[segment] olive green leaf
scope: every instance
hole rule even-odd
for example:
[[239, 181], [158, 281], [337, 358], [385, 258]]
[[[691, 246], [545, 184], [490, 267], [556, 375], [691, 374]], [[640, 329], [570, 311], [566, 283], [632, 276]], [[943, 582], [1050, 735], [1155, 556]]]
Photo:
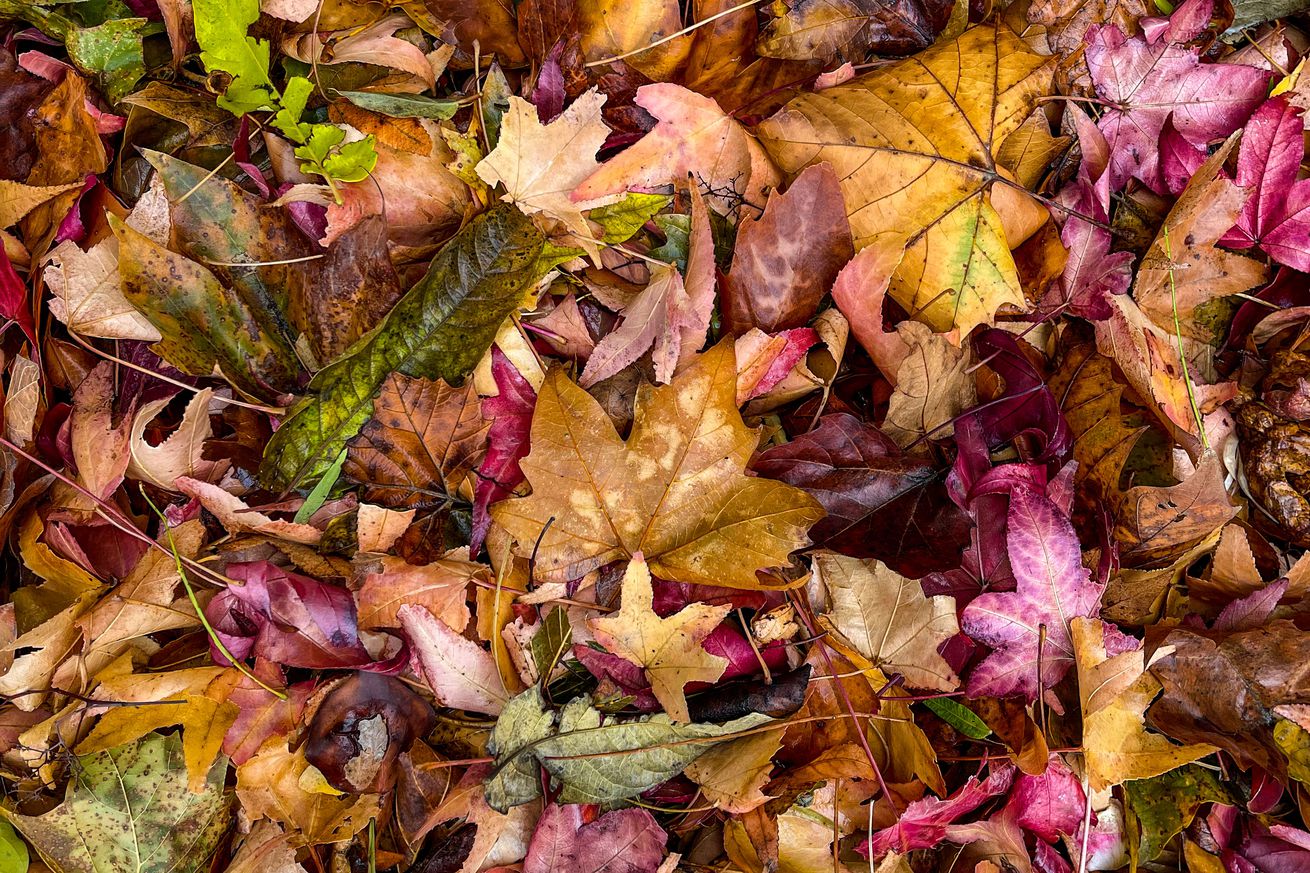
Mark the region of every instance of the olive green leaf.
[[109, 20], [95, 27], [77, 28], [69, 32], [66, 39], [66, 47], [72, 60], [79, 68], [97, 75], [109, 100], [116, 103], [130, 92], [134, 86], [146, 72], [143, 49], [143, 36], [162, 31], [162, 25], [143, 18], [122, 18]]
[[228, 759], [220, 757], [209, 771], [203, 792], [190, 792], [180, 737], [151, 734], [138, 742], [79, 757], [64, 803], [41, 816], [29, 816], [4, 813], [55, 873], [99, 873], [130, 870], [139, 873], [189, 873], [208, 868], [209, 859], [229, 825], [229, 798], [223, 793]]
[[7, 819], [0, 818], [0, 871], [7, 873], [26, 873], [30, 865], [30, 860], [27, 846], [19, 836]]
[[439, 252], [425, 276], [398, 301], [378, 327], [355, 343], [342, 357], [319, 372], [310, 384], [311, 395], [297, 405], [268, 444], [259, 476], [268, 488], [281, 491], [312, 483], [322, 476], [347, 439], [354, 436], [371, 415], [373, 399], [390, 372], [456, 383], [469, 373], [489, 347], [502, 322], [521, 305], [526, 294], [552, 264], [539, 258], [546, 240], [529, 219], [512, 206], [500, 205], [472, 221]]
[[1130, 836], [1129, 844], [1134, 864], [1156, 859], [1168, 842], [1190, 824], [1202, 804], [1209, 802], [1231, 803], [1232, 799], [1212, 771], [1195, 764], [1190, 764], [1151, 779], [1126, 781], [1124, 786], [1128, 809], [1140, 835], [1136, 845]]
[[983, 739], [991, 735], [991, 730], [979, 716], [959, 702], [949, 698], [929, 698], [923, 702], [927, 708], [944, 721], [971, 739]]
[[572, 644], [572, 629], [567, 610], [560, 606], [556, 606], [543, 618], [541, 628], [532, 638], [530, 648], [538, 674], [545, 678]]
[[225, 288], [209, 270], [184, 256], [164, 248], [110, 214], [109, 222], [119, 241], [119, 271], [123, 295], [164, 337], [153, 348], [167, 361], [193, 376], [210, 376], [216, 365], [225, 377], [248, 395], [271, 399], [294, 388], [298, 369], [295, 356], [265, 313], [252, 309], [232, 290]]
[[625, 242], [638, 232], [644, 224], [652, 218], [672, 201], [672, 197], [666, 195], [629, 192], [620, 201], [611, 205], [598, 207], [588, 212], [588, 219], [600, 225], [603, 231], [602, 242], [614, 244]]
[[664, 713], [632, 720], [604, 716], [587, 696], [576, 698], [563, 707], [556, 732], [552, 733], [540, 693], [535, 686], [509, 702], [499, 718], [487, 749], [496, 757], [496, 772], [487, 785], [487, 803], [499, 812], [537, 798], [541, 785], [535, 778], [534, 761], [544, 767], [562, 786], [558, 802], [611, 804], [635, 796], [675, 776], [726, 736], [771, 722], [771, 718], [757, 712], [723, 724], [673, 724]]
[[396, 118], [428, 118], [438, 120], [445, 120], [451, 118], [459, 108], [459, 102], [454, 100], [439, 100], [419, 95], [382, 93], [362, 91], [345, 90], [335, 92], [357, 107]]

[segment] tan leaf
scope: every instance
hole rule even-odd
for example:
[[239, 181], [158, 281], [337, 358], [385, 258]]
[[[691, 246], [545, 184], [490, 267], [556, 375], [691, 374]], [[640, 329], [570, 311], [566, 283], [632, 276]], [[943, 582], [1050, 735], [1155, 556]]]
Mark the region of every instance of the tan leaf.
[[249, 532], [264, 534], [307, 545], [315, 545], [322, 539], [322, 531], [310, 525], [274, 519], [263, 513], [253, 510], [239, 497], [228, 492], [216, 485], [183, 476], [176, 479], [172, 487], [198, 501], [218, 519], [230, 533]]
[[568, 581], [611, 561], [643, 553], [653, 573], [665, 579], [748, 588], [760, 587], [755, 571], [785, 565], [791, 552], [808, 542], [804, 532], [823, 515], [816, 501], [800, 490], [773, 480], [745, 476], [743, 468], [758, 444], [756, 433], [745, 426], [735, 404], [736, 368], [732, 342], [724, 341], [692, 363], [667, 386], [638, 390], [633, 428], [627, 442], [620, 438], [599, 404], [558, 369], [551, 372], [539, 395], [533, 418], [531, 452], [521, 465], [534, 490], [531, 496], [503, 501], [492, 508], [493, 519], [513, 537], [520, 557], [534, 556], [537, 575], [543, 581]]
[[969, 355], [942, 335], [933, 333], [923, 324], [907, 321], [898, 326], [898, 332], [910, 351], [897, 370], [894, 389], [882, 430], [903, 448], [929, 433], [936, 439], [951, 437], [954, 432], [952, 420], [976, 403], [977, 397], [974, 375], [969, 371]]
[[790, 174], [823, 160], [833, 165], [840, 180], [857, 250], [874, 243], [907, 249], [891, 283], [891, 295], [913, 316], [940, 332], [957, 326], [963, 334], [991, 318], [1001, 304], [1025, 305], [1015, 266], [989, 193], [998, 175], [995, 150], [1031, 113], [1036, 97], [1050, 87], [1053, 62], [1032, 52], [1005, 24], [976, 25], [954, 41], [939, 44], [911, 58], [876, 69], [842, 85], [799, 96], [758, 127], [762, 142], [783, 171]]
[[1161, 690], [1160, 684], [1144, 670], [1143, 651], [1138, 648], [1107, 658], [1104, 638], [1105, 624], [1098, 619], [1076, 618], [1071, 623], [1083, 717], [1083, 752], [1089, 787], [1097, 793], [1128, 780], [1152, 778], [1211, 754], [1218, 749], [1206, 744], [1177, 746], [1161, 735], [1145, 731], [1145, 709]]
[[4, 420], [6, 435], [10, 441], [25, 448], [32, 442], [37, 414], [41, 404], [40, 380], [41, 376], [40, 366], [24, 354], [20, 353], [13, 358], [10, 368], [10, 377], [4, 396]]
[[1212, 450], [1201, 457], [1193, 474], [1182, 483], [1170, 486], [1137, 486], [1127, 492], [1114, 534], [1125, 566], [1143, 567], [1166, 564], [1218, 530], [1235, 516], [1239, 508], [1233, 503], [1225, 486], [1223, 464]]
[[832, 609], [826, 619], [863, 655], [885, 672], [901, 673], [910, 687], [952, 692], [959, 687], [959, 678], [937, 651], [939, 644], [960, 632], [953, 598], [945, 595], [926, 597], [919, 582], [901, 576], [879, 561], [857, 559], [822, 550], [814, 554], [814, 569], [832, 597]]
[[61, 194], [81, 187], [81, 182], [50, 186], [31, 186], [15, 181], [5, 179], [0, 181], [0, 229], [6, 229], [13, 226], [34, 208]]
[[388, 551], [411, 524], [417, 511], [417, 509], [395, 510], [369, 503], [360, 503], [357, 515], [357, 544], [360, 551], [382, 553]]
[[75, 390], [70, 418], [70, 438], [73, 458], [80, 481], [96, 500], [107, 498], [121, 483], [128, 466], [130, 452], [127, 422], [114, 423], [113, 416], [115, 389], [115, 368], [111, 362], [105, 361], [97, 365]]
[[731, 605], [713, 606], [701, 603], [690, 604], [671, 616], [662, 618], [653, 611], [653, 588], [649, 570], [643, 557], [638, 552], [629, 563], [622, 581], [621, 609], [616, 613], [587, 621], [597, 641], [612, 653], [644, 668], [653, 692], [673, 721], [690, 722], [684, 688], [690, 682], [715, 682], [727, 668], [727, 659], [707, 653], [701, 644], [731, 610]]
[[373, 401], [374, 415], [348, 443], [349, 451], [343, 474], [346, 478], [365, 484], [364, 499], [394, 508], [413, 508], [438, 504], [454, 493], [465, 476], [477, 465], [485, 451], [486, 432], [491, 424], [483, 419], [472, 379], [455, 389], [443, 382], [411, 377], [393, 372], [384, 382], [380, 393]]
[[300, 873], [304, 869], [295, 860], [295, 851], [290, 845], [286, 834], [278, 824], [268, 820], [261, 820], [255, 824], [247, 835], [243, 837], [227, 868], [225, 873]]
[[73, 331], [86, 336], [156, 342], [161, 339], [161, 334], [122, 294], [118, 275], [117, 241], [113, 238], [106, 238], [85, 252], [71, 240], [61, 243], [47, 255], [48, 264], [41, 275], [54, 296], [48, 302], [53, 316]]
[[571, 200], [570, 193], [599, 167], [594, 157], [611, 132], [600, 116], [606, 97], [593, 88], [576, 99], [563, 113], [547, 124], [541, 124], [535, 105], [516, 96], [509, 97], [510, 106], [502, 121], [501, 135], [496, 148], [474, 168], [480, 178], [490, 185], [502, 184], [507, 192], [502, 199], [513, 203], [527, 214], [541, 213], [560, 222], [580, 238], [595, 260], [599, 261], [599, 253], [594, 243], [586, 244], [593, 236], [580, 210], [616, 201], [614, 195], [579, 203]]
[[305, 758], [303, 745], [295, 753], [288, 750], [285, 738], [273, 738], [245, 763], [237, 768], [236, 794], [245, 815], [254, 822], [265, 817], [285, 826], [290, 841], [296, 845], [311, 845], [344, 840], [366, 828], [379, 811], [380, 796], [373, 794], [338, 796], [306, 790], [302, 785], [302, 776], [312, 767]]
[[157, 445], [150, 444], [144, 437], [145, 432], [157, 415], [172, 402], [172, 398], [164, 398], [143, 404], [133, 419], [130, 436], [130, 458], [126, 474], [131, 478], [149, 482], [165, 490], [173, 490], [175, 480], [181, 476], [203, 479], [215, 478], [227, 464], [204, 460], [202, 454], [204, 442], [213, 435], [209, 417], [209, 404], [214, 390], [207, 388], [196, 393], [189, 402], [176, 429]]
[[782, 730], [773, 730], [746, 736], [712, 747], [688, 766], [685, 775], [699, 785], [706, 799], [727, 813], [740, 814], [759, 807], [771, 798], [760, 790], [768, 783], [773, 769], [773, 755], [779, 750], [783, 734]]

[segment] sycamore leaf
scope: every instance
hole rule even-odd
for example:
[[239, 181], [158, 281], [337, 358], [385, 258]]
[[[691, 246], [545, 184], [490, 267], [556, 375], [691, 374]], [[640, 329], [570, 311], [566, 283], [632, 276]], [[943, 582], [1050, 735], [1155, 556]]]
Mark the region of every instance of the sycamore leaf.
[[764, 145], [786, 173], [823, 161], [831, 163], [840, 180], [857, 250], [873, 244], [907, 249], [892, 278], [891, 294], [907, 311], [939, 332], [959, 327], [962, 335], [991, 318], [1001, 304], [1025, 305], [1015, 266], [989, 192], [997, 176], [995, 151], [1032, 111], [1035, 98], [1050, 86], [1052, 63], [1033, 52], [1003, 23], [974, 26], [955, 41], [937, 45], [915, 57], [880, 68], [841, 85], [797, 97], [758, 128]]
[[394, 372], [383, 383], [381, 391], [373, 403], [373, 416], [347, 444], [349, 452], [343, 472], [347, 479], [364, 485], [363, 498], [395, 508], [426, 507], [446, 501], [482, 457], [488, 424], [484, 421], [472, 380], [454, 389], [441, 380], [415, 379]]
[[600, 645], [644, 669], [654, 694], [674, 722], [690, 721], [683, 687], [690, 682], [713, 682], [721, 678], [728, 661], [705, 651], [701, 643], [722, 621], [731, 610], [730, 603], [716, 606], [700, 603], [689, 604], [675, 614], [662, 618], [652, 609], [653, 590], [649, 569], [639, 551], [629, 563], [622, 582], [621, 609], [616, 613], [588, 620], [588, 624]]
[[1096, 615], [1103, 586], [1093, 581], [1090, 573], [1083, 565], [1079, 542], [1071, 520], [1049, 498], [1030, 488], [1016, 485], [1011, 493], [1006, 535], [1007, 548], [1017, 584], [1014, 592], [990, 592], [979, 595], [962, 611], [961, 629], [972, 638], [995, 649], [970, 675], [967, 689], [970, 697], [1024, 695], [1030, 702], [1061, 679], [1073, 665], [1074, 651], [1068, 624], [1073, 617]]
[[[1212, 754], [1217, 748], [1206, 744], [1176, 746], [1165, 737], [1145, 731], [1145, 710], [1161, 689], [1160, 683], [1144, 670], [1144, 656], [1140, 646], [1116, 632], [1107, 635], [1108, 625], [1099, 620], [1079, 617], [1071, 622], [1072, 641], [1076, 655], [1083, 722], [1083, 748], [1089, 787], [1096, 793], [1129, 780], [1151, 778]], [[1107, 643], [1113, 643], [1113, 654], [1107, 651]]]
[[523, 864], [524, 873], [654, 873], [665, 853], [666, 834], [648, 810], [632, 808], [609, 811], [593, 821], [584, 822], [582, 805], [548, 804], [538, 821]]
[[510, 206], [500, 206], [480, 215], [445, 246], [419, 282], [404, 295], [377, 328], [342, 357], [317, 373], [310, 385], [312, 393], [291, 411], [267, 446], [260, 475], [271, 489], [286, 489], [314, 482], [326, 471], [344, 443], [368, 420], [374, 397], [390, 373], [456, 382], [470, 371], [486, 351], [504, 319], [520, 305], [524, 294], [551, 265], [539, 263], [545, 240], [522, 213]]
[[756, 203], [760, 191], [777, 183], [777, 173], [755, 140], [738, 121], [725, 114], [714, 100], [667, 81], [639, 87], [634, 102], [657, 119], [657, 126], [637, 142], [603, 164], [571, 192], [574, 202], [586, 202], [631, 190], [646, 191], [685, 181], [689, 175], [706, 191], [710, 205], [720, 214], [730, 214], [743, 198]]
[[406, 604], [397, 610], [398, 622], [410, 640], [413, 667], [427, 682], [438, 702], [444, 706], [495, 715], [500, 714], [510, 696], [506, 689], [493, 655], [477, 644], [461, 636], [425, 608], [416, 604]]
[[785, 565], [791, 552], [807, 543], [805, 531], [823, 515], [818, 503], [800, 490], [776, 481], [745, 476], [744, 468], [758, 442], [755, 432], [745, 426], [735, 404], [736, 368], [732, 343], [724, 341], [692, 363], [667, 387], [638, 389], [633, 430], [625, 443], [599, 404], [557, 369], [550, 372], [538, 398], [531, 435], [532, 451], [521, 464], [533, 489], [532, 496], [505, 501], [492, 508], [493, 519], [513, 536], [519, 556], [535, 556], [536, 574], [544, 581], [572, 580], [610, 561], [644, 553], [654, 575], [684, 582], [758, 588], [756, 571]]
[[142, 873], [191, 873], [208, 869], [211, 855], [229, 826], [229, 798], [223, 791], [228, 762], [221, 758], [209, 768], [201, 792], [189, 791], [180, 738], [153, 734], [138, 742], [78, 757], [78, 778], [70, 781], [65, 802], [40, 817], [4, 813], [56, 873], [98, 873], [105, 870], [130, 870]]
[[926, 597], [919, 582], [902, 576], [878, 561], [852, 558], [832, 552], [814, 553], [816, 574], [827, 588], [832, 601], [832, 610], [826, 618], [858, 651], [886, 673], [901, 673], [909, 687], [950, 692], [959, 687], [959, 678], [938, 651], [939, 645], [959, 632], [954, 599], [948, 596]]
[[[474, 168], [480, 178], [489, 185], [503, 184], [506, 190], [503, 199], [514, 204], [528, 215], [540, 213], [558, 221], [583, 240], [589, 240], [593, 236], [580, 210], [618, 201], [619, 197], [607, 197], [596, 201], [576, 202], [570, 199], [570, 193], [599, 167], [594, 157], [611, 132], [600, 116], [607, 97], [593, 88], [576, 99], [563, 113], [547, 124], [540, 123], [537, 107], [517, 96], [509, 96], [509, 109], [503, 119], [501, 135], [496, 148]], [[597, 261], [600, 256], [593, 243], [589, 248]]]

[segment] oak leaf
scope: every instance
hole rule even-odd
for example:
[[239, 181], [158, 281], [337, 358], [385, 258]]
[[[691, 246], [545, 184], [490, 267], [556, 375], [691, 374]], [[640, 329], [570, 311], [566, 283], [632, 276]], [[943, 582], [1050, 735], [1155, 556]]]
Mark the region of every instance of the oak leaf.
[[845, 84], [795, 98], [758, 128], [764, 145], [787, 174], [823, 160], [833, 165], [840, 181], [857, 249], [893, 241], [907, 250], [892, 279], [891, 294], [912, 315], [940, 332], [957, 326], [963, 334], [991, 318], [1001, 304], [1025, 305], [1000, 216], [990, 202], [990, 190], [997, 177], [996, 150], [1033, 110], [1035, 98], [1050, 86], [1052, 62], [1032, 52], [1004, 23], [973, 27], [955, 41], [939, 44], [914, 57], [867, 73]]
[[683, 686], [691, 682], [714, 682], [723, 675], [728, 660], [705, 652], [702, 643], [731, 610], [731, 605], [690, 604], [669, 617], [660, 617], [653, 609], [653, 589], [649, 570], [641, 553], [637, 553], [629, 563], [622, 582], [621, 608], [617, 613], [589, 620], [588, 624], [600, 644], [610, 651], [643, 668], [651, 684], [652, 691], [674, 722], [690, 722]]
[[939, 645], [959, 632], [954, 599], [944, 595], [926, 597], [918, 581], [905, 578], [878, 561], [851, 558], [832, 552], [816, 552], [814, 556], [816, 574], [827, 588], [832, 601], [831, 611], [826, 618], [858, 651], [886, 673], [900, 673], [909, 687], [950, 692], [959, 687], [959, 678], [938, 651]]
[[537, 578], [547, 582], [574, 579], [606, 563], [643, 552], [653, 574], [682, 582], [758, 588], [756, 571], [786, 565], [790, 552], [807, 544], [805, 533], [823, 515], [817, 501], [797, 489], [779, 482], [744, 475], [745, 465], [757, 444], [755, 432], [745, 426], [735, 404], [736, 368], [732, 343], [724, 341], [687, 367], [668, 387], [638, 389], [632, 434], [623, 442], [599, 404], [557, 369], [549, 374], [537, 400], [531, 436], [532, 451], [521, 464], [534, 493], [493, 506], [492, 517], [515, 539], [517, 555], [535, 558]]

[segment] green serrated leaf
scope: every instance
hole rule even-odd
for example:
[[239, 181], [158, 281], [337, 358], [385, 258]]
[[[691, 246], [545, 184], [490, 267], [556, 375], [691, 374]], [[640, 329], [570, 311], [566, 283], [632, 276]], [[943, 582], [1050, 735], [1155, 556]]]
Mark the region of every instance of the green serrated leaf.
[[191, 793], [179, 735], [152, 734], [138, 742], [77, 758], [76, 778], [71, 780], [64, 803], [39, 817], [4, 813], [55, 873], [105, 873], [112, 870], [139, 873], [191, 873], [208, 868], [209, 860], [230, 824], [229, 811], [230, 797], [223, 793], [228, 761], [221, 756], [209, 771], [203, 792]]
[[541, 628], [531, 640], [531, 652], [539, 676], [547, 677], [572, 643], [572, 629], [567, 612], [563, 607], [556, 606], [543, 619]]
[[287, 82], [282, 95], [281, 107], [272, 120], [272, 125], [295, 143], [305, 143], [311, 132], [311, 126], [300, 121], [313, 89], [312, 81], [304, 77], [292, 77]]
[[312, 164], [320, 164], [327, 159], [333, 149], [344, 140], [345, 133], [344, 129], [328, 123], [313, 124], [304, 145], [295, 149], [295, 155], [303, 160]]
[[270, 48], [268, 41], [253, 39], [246, 34], [248, 29], [260, 16], [260, 0], [193, 0], [192, 11], [197, 42], [201, 49], [201, 61], [208, 70], [225, 72], [233, 78], [223, 94], [218, 97], [218, 105], [238, 116], [254, 111], [273, 109], [278, 93], [269, 76]]
[[1200, 806], [1208, 802], [1229, 803], [1233, 800], [1211, 770], [1198, 765], [1190, 764], [1149, 780], [1132, 780], [1124, 783], [1126, 805], [1141, 837], [1136, 843], [1130, 839], [1129, 844], [1135, 868], [1138, 862], [1154, 860], [1174, 837], [1190, 824]]
[[298, 365], [293, 353], [266, 318], [252, 309], [233, 291], [224, 287], [210, 271], [184, 256], [167, 250], [110, 214], [109, 223], [119, 242], [119, 272], [123, 295], [152, 323], [164, 338], [153, 347], [168, 362], [193, 376], [210, 376], [216, 365], [234, 385], [250, 396], [272, 398], [294, 385]]
[[336, 180], [347, 182], [358, 182], [366, 178], [376, 165], [378, 157], [375, 147], [375, 138], [371, 134], [362, 139], [344, 144], [322, 162], [324, 175]]
[[19, 836], [7, 819], [0, 818], [0, 873], [26, 873], [30, 865], [30, 859], [27, 845]]
[[968, 737], [975, 739], [983, 739], [991, 735], [992, 731], [978, 715], [957, 701], [949, 698], [930, 698], [923, 701], [926, 707], [944, 721]]
[[603, 232], [602, 241], [611, 244], [616, 244], [625, 242], [638, 232], [644, 224], [672, 202], [672, 197], [659, 194], [629, 193], [618, 203], [593, 209], [588, 213], [588, 219], [602, 226]]
[[371, 414], [373, 398], [390, 372], [456, 383], [470, 371], [487, 350], [501, 324], [520, 304], [541, 276], [538, 264], [546, 240], [529, 219], [511, 205], [499, 205], [471, 222], [441, 250], [422, 279], [400, 299], [381, 324], [315, 376], [309, 387], [314, 394], [300, 401], [266, 447], [260, 478], [271, 490], [280, 491], [317, 482], [348, 438], [354, 436]]
[[358, 107], [395, 118], [427, 118], [437, 120], [446, 120], [454, 116], [460, 105], [458, 101], [450, 100], [439, 100], [419, 95], [378, 93], [374, 92], [345, 90], [335, 92]]
[[66, 47], [73, 62], [81, 69], [96, 75], [110, 101], [116, 103], [131, 92], [132, 88], [146, 73], [144, 58], [143, 37], [162, 30], [162, 25], [136, 17], [111, 20], [94, 27], [73, 29], [67, 36]]

